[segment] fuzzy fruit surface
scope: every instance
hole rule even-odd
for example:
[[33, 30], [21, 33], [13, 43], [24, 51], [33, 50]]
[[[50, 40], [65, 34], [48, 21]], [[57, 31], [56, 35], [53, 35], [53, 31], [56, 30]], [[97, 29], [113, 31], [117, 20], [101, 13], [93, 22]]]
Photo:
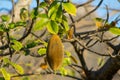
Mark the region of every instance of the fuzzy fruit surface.
[[51, 69], [55, 71], [55, 70], [59, 69], [60, 65], [61, 66], [63, 59], [64, 55], [64, 51], [62, 42], [59, 36], [55, 34], [55, 35], [52, 36], [49, 41], [47, 49], [47, 61]]

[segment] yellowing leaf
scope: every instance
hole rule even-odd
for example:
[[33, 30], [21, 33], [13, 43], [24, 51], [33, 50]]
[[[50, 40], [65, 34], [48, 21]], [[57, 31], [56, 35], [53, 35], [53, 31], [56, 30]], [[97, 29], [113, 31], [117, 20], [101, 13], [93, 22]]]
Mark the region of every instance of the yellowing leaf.
[[93, 19], [95, 20], [96, 27], [99, 28], [103, 27], [103, 22], [105, 21], [101, 18], [97, 18]]
[[15, 68], [15, 70], [20, 74], [24, 74], [24, 72], [23, 68], [19, 65], [12, 62], [9, 63]]
[[104, 26], [102, 24], [104, 23], [97, 21], [94, 23], [96, 23], [96, 27], [100, 28], [100, 27]]
[[63, 75], [67, 75], [68, 73], [67, 69], [66, 69], [63, 67], [60, 68], [60, 73]]
[[41, 48], [38, 50], [38, 54], [42, 55], [46, 54], [46, 48]]
[[113, 27], [109, 29], [110, 32], [117, 35], [120, 35], [120, 29], [116, 27]]
[[23, 69], [20, 65], [16, 64], [14, 64], [15, 70], [20, 74], [24, 74], [24, 70]]
[[6, 64], [10, 63], [10, 60], [7, 58], [3, 58], [3, 62]]
[[68, 58], [69, 56], [70, 58], [71, 54], [69, 51], [65, 51], [65, 55], [66, 54]]
[[22, 43], [16, 40], [12, 40], [12, 43], [13, 41], [14, 45], [12, 45], [12, 47], [14, 50], [18, 51], [23, 47]]
[[64, 2], [63, 5], [63, 7], [65, 10], [66, 11], [70, 14], [75, 16], [76, 14], [76, 10], [77, 12], [75, 5], [73, 5], [73, 4], [68, 2]]
[[68, 58], [64, 58], [63, 61], [62, 67], [63, 66], [67, 66], [71, 64], [71, 60], [68, 56]]
[[68, 39], [72, 39], [73, 38], [74, 30], [74, 29], [75, 28], [71, 27], [68, 32], [68, 36], [67, 37]]
[[9, 73], [4, 69], [6, 68], [2, 68], [0, 69], [2, 73], [2, 74], [5, 79], [6, 80], [10, 80], [10, 76], [11, 77]]
[[47, 69], [48, 67], [49, 66], [45, 63], [41, 63], [40, 66], [42, 69]]
[[19, 65], [10, 61], [8, 58], [3, 58], [3, 62], [6, 64], [10, 64], [11, 66], [15, 68], [15, 69], [19, 74], [23, 74], [24, 72], [23, 68]]

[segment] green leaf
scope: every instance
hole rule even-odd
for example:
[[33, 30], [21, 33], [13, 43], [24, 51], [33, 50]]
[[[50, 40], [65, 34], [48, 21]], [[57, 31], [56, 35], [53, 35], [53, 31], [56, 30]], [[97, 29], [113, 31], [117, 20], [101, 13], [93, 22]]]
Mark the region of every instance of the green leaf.
[[28, 49], [24, 49], [24, 50], [23, 54], [26, 56], [30, 54], [30, 50]]
[[32, 19], [35, 18], [34, 12], [35, 12], [34, 8], [30, 13], [30, 16]]
[[67, 70], [63, 67], [61, 67], [60, 70], [60, 72], [63, 76], [68, 74]]
[[63, 21], [67, 21], [67, 17], [64, 15], [63, 14], [62, 19]]
[[5, 64], [11, 63], [9, 62], [11, 61], [7, 58], [3, 58], [4, 65]]
[[41, 39], [37, 40], [44, 45], [46, 47], [47, 47], [48, 43], [43, 40], [39, 40]]
[[18, 51], [23, 48], [23, 47], [22, 43], [16, 40], [12, 40], [12, 43], [13, 41], [14, 45], [12, 45], [12, 48], [17, 51]]
[[[60, 14], [61, 10], [62, 7], [60, 7], [60, 3], [59, 3], [56, 1], [54, 1], [51, 5], [48, 12], [48, 17], [52, 19], [53, 20], [57, 19], [56, 18], [56, 16], [60, 16], [61, 12]], [[60, 10], [60, 11], [59, 12], [59, 10]]]
[[5, 25], [4, 24], [0, 24], [0, 31], [5, 31], [5, 27], [4, 29]]
[[24, 74], [24, 72], [23, 68], [19, 65], [12, 62], [9, 63], [15, 68], [15, 70], [20, 74]]
[[62, 5], [60, 5], [57, 10], [55, 14], [56, 14], [56, 21], [61, 22], [62, 22], [62, 16], [63, 14], [62, 9]]
[[101, 18], [98, 17], [93, 20], [101, 22], [105, 21]]
[[68, 58], [69, 56], [70, 58], [71, 54], [69, 51], [65, 51], [65, 55], [66, 54]]
[[67, 21], [63, 21], [62, 25], [63, 24], [66, 32], [67, 31], [69, 30], [69, 26]]
[[67, 69], [67, 71], [68, 75], [75, 76], [75, 71], [71, 69]]
[[9, 29], [11, 29], [15, 28], [15, 23], [9, 23]]
[[76, 14], [76, 10], [77, 12], [75, 5], [72, 5], [74, 4], [67, 2], [62, 3], [63, 5], [63, 7], [65, 10], [66, 11], [70, 14], [75, 16]]
[[47, 20], [48, 16], [48, 15], [44, 13], [43, 14], [39, 14], [38, 17], [42, 18], [46, 18]]
[[51, 20], [47, 26], [48, 31], [53, 34], [57, 34], [59, 30], [59, 26], [58, 26], [57, 22]]
[[38, 8], [35, 8], [31, 11], [30, 16], [32, 19], [36, 18], [38, 14], [37, 9]]
[[39, 6], [39, 8], [45, 8], [47, 5], [47, 3], [45, 2], [41, 2]]
[[19, 21], [15, 23], [16, 28], [18, 26], [26, 26], [26, 22]]
[[26, 19], [27, 21], [28, 15], [28, 10], [26, 8], [22, 8], [20, 11], [20, 16], [21, 20], [25, 21]]
[[116, 27], [113, 27], [109, 29], [110, 32], [117, 35], [120, 35], [120, 29]]
[[21, 79], [23, 80], [30, 80], [30, 78], [26, 76]]
[[8, 15], [2, 15], [1, 18], [3, 22], [8, 22], [10, 20], [10, 16]]
[[56, 1], [52, 3], [49, 8], [48, 13], [48, 17], [51, 17], [54, 12], [55, 10], [56, 12], [55, 6], [57, 9], [57, 2]]
[[4, 69], [6, 68], [2, 68], [0, 69], [2, 73], [2, 74], [5, 79], [6, 80], [10, 80], [10, 76], [11, 77], [9, 73]]
[[33, 28], [34, 31], [41, 30], [45, 27], [49, 20], [46, 18], [42, 18], [39, 20], [37, 20]]
[[4, 77], [0, 77], [0, 80], [5, 80], [5, 78]]
[[29, 42], [26, 44], [26, 48], [30, 48], [35, 47], [38, 43], [34, 41], [30, 41], [32, 42]]
[[98, 58], [97, 66], [98, 65], [100, 67], [104, 65], [105, 61], [104, 62], [103, 56], [102, 58]]
[[71, 60], [68, 56], [68, 58], [64, 58], [63, 61], [63, 65], [61, 66], [64, 66], [62, 67], [67, 66], [71, 64]]
[[75, 71], [70, 69], [66, 69], [65, 67], [62, 67], [59, 69], [61, 74], [62, 74], [62, 76], [68, 75], [75, 76]]
[[38, 51], [39, 56], [40, 55], [42, 55], [46, 54], [46, 48], [40, 48]]

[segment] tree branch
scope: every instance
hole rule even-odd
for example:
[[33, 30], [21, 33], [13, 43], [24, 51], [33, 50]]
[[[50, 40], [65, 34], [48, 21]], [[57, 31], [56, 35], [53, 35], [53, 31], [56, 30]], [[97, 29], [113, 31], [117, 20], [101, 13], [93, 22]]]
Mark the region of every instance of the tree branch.
[[[101, 0], [97, 6], [92, 10], [83, 16], [81, 17], [77, 20], [74, 22], [79, 22], [81, 20], [95, 11], [99, 8], [103, 1], [104, 0]], [[74, 25], [76, 23], [71, 23], [70, 26]]]
[[[96, 75], [97, 77], [97, 79], [95, 80], [112, 80], [113, 77], [117, 72], [120, 68], [120, 55], [119, 57], [113, 58], [110, 57], [106, 62], [103, 67], [102, 67], [97, 71], [94, 73], [98, 75]], [[94, 77], [95, 77], [95, 76], [94, 75]]]
[[[62, 76], [61, 75], [63, 74], [59, 73], [49, 72], [42, 72], [40, 73], [27, 73], [20, 75], [19, 74], [17, 75], [12, 76], [12, 78], [17, 77], [29, 76], [36, 75], [48, 75], [53, 74]], [[67, 77], [78, 80], [83, 80], [77, 77], [68, 75], [64, 75], [64, 77]]]

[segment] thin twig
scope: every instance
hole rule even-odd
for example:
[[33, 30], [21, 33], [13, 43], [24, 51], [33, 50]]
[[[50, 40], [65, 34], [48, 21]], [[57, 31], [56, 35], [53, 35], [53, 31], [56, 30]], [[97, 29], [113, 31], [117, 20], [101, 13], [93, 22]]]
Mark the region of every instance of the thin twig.
[[15, 5], [14, 0], [12, 0], [12, 13], [11, 11], [12, 18], [12, 22], [14, 22], [14, 17], [15, 17], [14, 13], [14, 9]]
[[[69, 14], [70, 18], [73, 24], [74, 23], [75, 23], [74, 19], [73, 19], [72, 15]], [[76, 29], [75, 25], [72, 26], [74, 30], [74, 36], [76, 33]]]
[[[99, 8], [103, 1], [104, 0], [101, 0], [98, 5], [97, 5], [95, 9], [92, 10], [83, 16], [81, 17], [77, 20], [74, 22], [78, 22], [89, 15], [95, 11]], [[75, 25], [75, 23], [71, 23], [70, 26]]]
[[[62, 76], [61, 75], [63, 74], [59, 73], [49, 72], [42, 72], [40, 73], [27, 73], [20, 75], [19, 74], [17, 75], [11, 76], [12, 78], [17, 77], [29, 76], [36, 75], [48, 75], [53, 74]], [[64, 75], [64, 77], [67, 77], [78, 80], [83, 80], [77, 77], [68, 75]]]
[[100, 32], [107, 31], [109, 29], [99, 29], [101, 30], [96, 31], [98, 30], [93, 30], [89, 31], [81, 32], [76, 33], [77, 36], [81, 35], [90, 34], [88, 35], [93, 34]]
[[102, 54], [94, 51], [81, 44], [81, 42], [76, 38], [75, 37], [75, 42], [76, 40], [79, 44], [81, 46], [85, 49], [91, 52], [101, 56], [108, 56], [110, 55], [104, 54]]
[[114, 37], [113, 37], [110, 39], [104, 39], [103, 42], [106, 42], [111, 41], [119, 37], [119, 35]]
[[[103, 24], [103, 26], [105, 26], [109, 19], [109, 13], [108, 6], [106, 4], [107, 16], [107, 17]], [[105, 31], [104, 30], [101, 34], [101, 39], [100, 37], [102, 43], [103, 41], [103, 39]]]
[[94, 43], [86, 47], [88, 47], [89, 48], [95, 45], [98, 41], [97, 39]]
[[78, 8], [88, 4], [94, 1], [95, 0], [90, 0], [82, 4], [75, 6]]
[[30, 33], [37, 38], [43, 37], [45, 34], [47, 30], [44, 30], [39, 36], [37, 35], [33, 32]]
[[69, 65], [71, 68], [80, 74], [80, 71], [75, 68], [74, 66], [70, 65]]
[[82, 66], [80, 66], [76, 64], [71, 64], [72, 66], [83, 69]]
[[73, 45], [74, 49], [75, 50], [80, 62], [81, 62], [82, 68], [87, 76], [88, 75], [88, 71], [89, 73], [88, 68], [84, 59], [83, 54], [84, 49], [80, 50], [80, 47], [79, 49], [76, 42], [72, 42], [71, 44]]
[[30, 34], [33, 27], [33, 23], [34, 24], [36, 20], [36, 16], [38, 15], [39, 4], [39, 0], [36, 0], [37, 4], [36, 11], [37, 11], [34, 18], [31, 20], [29, 20], [28, 26], [29, 28], [27, 32], [23, 35], [24, 36], [19, 39], [18, 40], [18, 41], [22, 41], [23, 40]]
[[10, 37], [8, 32], [6, 32], [7, 37], [7, 41], [9, 50], [10, 57], [12, 58], [12, 54], [11, 45]]

